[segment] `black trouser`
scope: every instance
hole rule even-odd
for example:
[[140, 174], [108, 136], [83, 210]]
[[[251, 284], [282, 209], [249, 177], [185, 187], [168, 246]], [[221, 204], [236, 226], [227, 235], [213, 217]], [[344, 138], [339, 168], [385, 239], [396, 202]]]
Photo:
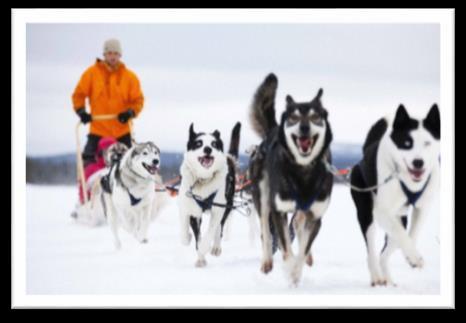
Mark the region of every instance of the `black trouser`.
[[[84, 150], [82, 154], [83, 161], [84, 167], [96, 161], [96, 153], [99, 141], [99, 140], [103, 137], [92, 134], [88, 134], [88, 139], [85, 146]], [[132, 139], [131, 141], [131, 136], [128, 132], [128, 134], [122, 136], [116, 139], [118, 141], [123, 143], [130, 148], [131, 147]]]

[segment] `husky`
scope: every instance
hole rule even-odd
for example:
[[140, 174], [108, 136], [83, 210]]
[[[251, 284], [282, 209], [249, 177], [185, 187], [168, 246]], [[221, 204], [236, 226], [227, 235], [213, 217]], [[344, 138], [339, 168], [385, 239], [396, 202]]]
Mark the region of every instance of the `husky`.
[[[249, 168], [252, 183], [252, 193], [255, 207], [260, 218], [262, 242], [262, 254], [261, 271], [267, 275], [273, 268], [272, 237], [278, 235], [279, 246], [285, 263], [285, 269], [291, 284], [296, 286], [300, 280], [304, 263], [312, 265], [311, 246], [321, 227], [321, 219], [329, 204], [333, 183], [333, 177], [326, 169], [325, 162], [331, 162], [330, 146], [332, 134], [327, 111], [322, 105], [321, 98], [324, 90], [320, 89], [312, 101], [297, 103], [290, 95], [286, 95], [286, 110], [282, 113], [279, 124], [275, 118], [275, 99], [278, 81], [274, 74], [269, 74], [256, 91], [250, 110], [251, 122], [254, 129], [263, 140], [251, 158]], [[297, 235], [299, 242], [299, 251], [295, 256], [291, 248], [290, 232], [288, 228], [288, 213], [295, 213], [290, 223]]]
[[[178, 199], [181, 228], [181, 240], [184, 245], [188, 245], [193, 237], [189, 231], [190, 225], [194, 236], [198, 259], [195, 264], [196, 267], [205, 267], [207, 263], [204, 256], [210, 251], [212, 255], [217, 256], [221, 255], [221, 240], [225, 223], [232, 209], [235, 190], [235, 178], [238, 155], [241, 123], [237, 122], [233, 129], [228, 154], [224, 154], [223, 143], [219, 131], [215, 129], [214, 133], [194, 132], [194, 124], [190, 124], [187, 148], [180, 168], [181, 180]], [[210, 220], [206, 234], [201, 239], [201, 228], [202, 216], [205, 211], [210, 211]]]
[[[416, 242], [421, 224], [425, 217], [425, 212], [434, 194], [438, 194], [439, 186], [440, 157], [439, 153], [440, 139], [440, 114], [437, 104], [433, 105], [424, 119], [415, 119], [410, 117], [405, 107], [401, 104], [398, 108], [393, 122], [388, 118], [382, 118], [375, 123], [370, 130], [363, 146], [363, 157], [360, 163], [352, 168], [351, 177], [351, 185], [362, 188], [377, 188], [371, 191], [363, 192], [359, 190], [352, 189], [351, 194], [356, 207], [358, 220], [366, 243], [370, 276], [372, 286], [381, 285], [395, 285], [391, 277], [388, 265], [389, 258], [397, 248], [401, 249], [408, 263], [413, 267], [421, 268], [424, 263], [423, 259], [416, 248]], [[379, 224], [386, 233], [384, 246], [379, 259], [375, 241], [376, 229], [375, 223]], [[408, 233], [407, 228], [407, 216], [410, 206], [412, 206], [412, 221]]]
[[113, 233], [114, 237], [114, 244], [117, 249], [121, 249], [121, 244], [118, 233], [118, 229], [120, 225], [129, 233], [133, 235], [140, 243], [148, 243], [147, 231], [151, 220], [155, 194], [156, 182], [156, 178], [160, 165], [160, 150], [153, 142], [148, 142], [134, 145], [126, 151], [120, 161], [113, 165], [108, 175], [102, 178], [101, 185], [103, 189], [103, 193], [101, 199], [105, 215]]

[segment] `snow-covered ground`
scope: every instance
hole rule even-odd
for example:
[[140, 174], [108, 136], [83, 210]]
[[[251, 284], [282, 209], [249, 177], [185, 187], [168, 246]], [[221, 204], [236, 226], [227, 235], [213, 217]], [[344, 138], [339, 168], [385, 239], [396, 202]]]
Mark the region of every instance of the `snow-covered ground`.
[[[202, 294], [206, 295], [227, 294], [350, 295], [386, 294], [434, 295], [440, 293], [439, 201], [435, 201], [419, 239], [418, 247], [425, 260], [425, 267], [421, 270], [411, 269], [398, 250], [391, 259], [392, 275], [399, 287], [370, 287], [366, 261], [365, 248], [348, 188], [340, 185], [335, 186], [329, 210], [324, 216], [322, 228], [313, 246], [314, 266], [304, 268], [302, 281], [297, 288], [289, 287], [283, 271], [281, 257], [276, 253], [274, 270], [268, 276], [259, 272], [261, 251], [259, 235], [256, 231], [255, 240], [250, 240], [248, 219], [237, 212], [231, 214], [232, 221], [228, 239], [223, 241], [223, 254], [218, 258], [208, 255], [206, 268], [194, 268], [196, 257], [193, 244], [188, 247], [182, 246], [179, 237], [177, 205], [176, 200], [171, 199], [168, 205], [151, 225], [148, 244], [140, 244], [125, 232], [121, 233], [123, 250], [115, 251], [109, 226], [93, 228], [75, 223], [70, 216], [77, 194], [76, 188], [67, 186], [44, 186], [26, 185], [27, 231], [27, 272], [26, 289], [28, 295], [95, 294], [145, 295], [152, 294]], [[380, 240], [382, 247], [382, 234]]]

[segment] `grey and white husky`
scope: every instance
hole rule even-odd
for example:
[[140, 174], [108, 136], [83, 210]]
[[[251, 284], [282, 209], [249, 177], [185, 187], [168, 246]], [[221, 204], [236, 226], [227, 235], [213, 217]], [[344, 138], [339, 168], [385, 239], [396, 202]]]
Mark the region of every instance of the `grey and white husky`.
[[[301, 277], [304, 263], [312, 265], [311, 246], [320, 229], [321, 219], [329, 204], [333, 181], [333, 177], [326, 169], [324, 162], [332, 162], [329, 147], [332, 137], [332, 132], [327, 118], [328, 114], [321, 102], [323, 92], [320, 88], [316, 97], [306, 102], [295, 102], [289, 94], [286, 98], [286, 107], [278, 123], [275, 116], [275, 98], [278, 81], [274, 74], [269, 74], [256, 91], [251, 108], [251, 120], [253, 127], [263, 140], [250, 159], [249, 172], [252, 182], [252, 193], [255, 206], [261, 221], [262, 244], [263, 248], [261, 270], [265, 273], [271, 272], [273, 265], [272, 241], [274, 234], [278, 236], [279, 246], [282, 252], [288, 277], [293, 285], [297, 284]], [[291, 224], [299, 239], [299, 249], [296, 255], [292, 251], [287, 219], [288, 212], [294, 214]]]
[[105, 215], [114, 235], [114, 242], [117, 249], [121, 248], [121, 244], [118, 233], [118, 229], [120, 226], [142, 243], [148, 242], [147, 234], [152, 215], [155, 193], [156, 182], [160, 165], [160, 151], [158, 147], [150, 141], [146, 143], [136, 144], [126, 151], [120, 161], [114, 164], [108, 175], [103, 178], [101, 184], [103, 191], [101, 197]]
[[[358, 219], [366, 244], [368, 256], [368, 264], [372, 286], [379, 285], [394, 284], [388, 266], [388, 259], [397, 248], [401, 249], [409, 264], [413, 267], [422, 267], [424, 262], [416, 247], [416, 242], [421, 224], [425, 217], [425, 213], [430, 201], [439, 190], [439, 181], [440, 161], [439, 157], [440, 137], [440, 115], [437, 104], [433, 104], [424, 120], [411, 118], [403, 105], [399, 105], [394, 119], [382, 118], [373, 125], [368, 134], [363, 147], [363, 160], [352, 169], [351, 182], [354, 186], [363, 188], [378, 187], [373, 192], [363, 192], [352, 189], [351, 193], [356, 206]], [[385, 245], [379, 258], [375, 238], [377, 222], [386, 233]], [[412, 218], [410, 228], [407, 232], [407, 217], [410, 205], [412, 208]]]

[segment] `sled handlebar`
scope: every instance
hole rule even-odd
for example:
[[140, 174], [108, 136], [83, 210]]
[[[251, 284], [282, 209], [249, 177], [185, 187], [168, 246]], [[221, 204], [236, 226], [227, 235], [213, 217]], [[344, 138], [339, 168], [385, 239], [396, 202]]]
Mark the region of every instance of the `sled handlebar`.
[[101, 115], [92, 115], [92, 119], [91, 122], [93, 121], [97, 121], [108, 120], [117, 119], [118, 115], [114, 114], [105, 114]]

